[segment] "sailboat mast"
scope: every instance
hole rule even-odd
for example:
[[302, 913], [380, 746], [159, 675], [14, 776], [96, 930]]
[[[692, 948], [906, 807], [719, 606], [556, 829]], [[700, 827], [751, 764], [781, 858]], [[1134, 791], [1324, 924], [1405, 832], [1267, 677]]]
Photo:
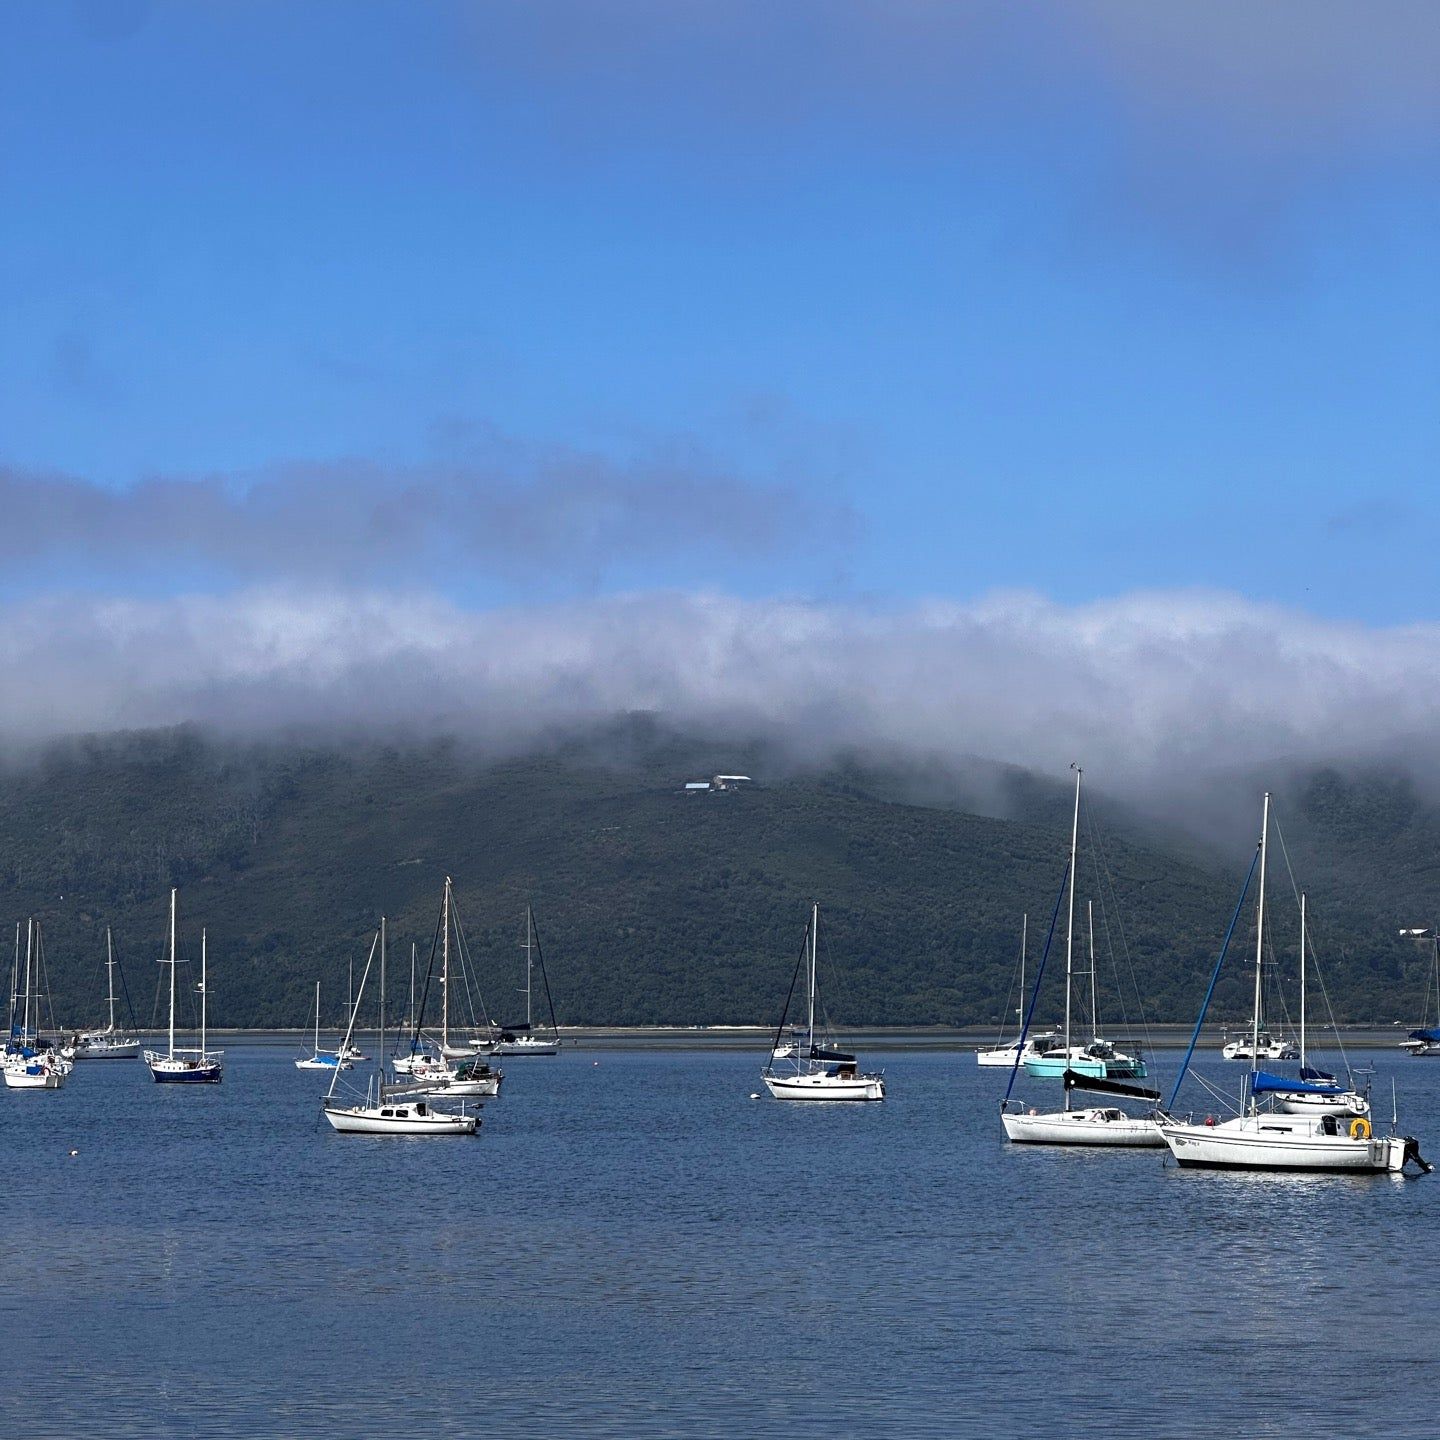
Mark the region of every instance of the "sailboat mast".
[[1300, 1062], [1302, 1078], [1307, 1067], [1306, 991], [1307, 950], [1306, 937], [1306, 895], [1302, 892], [1300, 899]]
[[107, 977], [109, 1020], [108, 1030], [112, 1033], [115, 1029], [114, 965], [111, 927], [107, 926]]
[[1020, 960], [1019, 1004], [1016, 1011], [1018, 1021], [1022, 1030], [1026, 995], [1025, 982], [1026, 958], [1028, 935], [1028, 912], [1022, 912], [1022, 950]]
[[384, 1097], [385, 1054], [384, 1045], [385, 1011], [386, 939], [386, 917], [382, 914], [380, 925], [380, 956], [377, 1061], [379, 1079], [378, 1101], [383, 1105]]
[[[1270, 792], [1265, 792], [1262, 815], [1262, 833], [1260, 847], [1259, 885], [1257, 907], [1257, 933], [1254, 1001], [1252, 1019], [1252, 1072], [1259, 1068], [1258, 1042], [1262, 1001], [1262, 980], [1266, 868], [1268, 841], [1268, 819], [1271, 797]], [[1251, 1099], [1253, 1105], [1253, 1088]]]
[[207, 1045], [207, 930], [202, 926], [201, 982], [200, 987], [201, 1005], [200, 1009], [201, 1017], [201, 1024], [200, 1047], [202, 1056], [206, 1053]]
[[[1067, 1069], [1071, 1060], [1072, 1028], [1073, 934], [1076, 881], [1076, 861], [1078, 846], [1078, 819], [1081, 783], [1083, 772], [1079, 766], [1072, 766], [1076, 774], [1076, 783], [1072, 827], [1068, 895], [1066, 947], [1066, 987], [1064, 1023], [1065, 1031], [1064, 1039], [1065, 1063]], [[1071, 1107], [1070, 1103], [1071, 1091], [1067, 1086], [1064, 1092], [1064, 1108], [1067, 1112]]]
[[172, 887], [170, 910], [170, 977], [168, 1055], [173, 1060], [175, 1051], [175, 997], [176, 985], [175, 981], [176, 961], [176, 890]]
[[527, 926], [525, 950], [527, 958], [526, 971], [526, 1009], [525, 1016], [527, 1033], [530, 1029], [532, 1016], [532, 967], [533, 961], [532, 924], [533, 912], [527, 904], [527, 914], [526, 918]]
[[319, 1051], [318, 1041], [319, 1027], [320, 1005], [320, 982], [317, 981], [316, 988], [315, 1011], [314, 1048], [314, 1052], [318, 1057]]
[[412, 953], [410, 971], [408, 1008], [407, 1017], [407, 1027], [409, 1035], [413, 1039], [415, 1032], [415, 990], [417, 955], [417, 947], [416, 942], [412, 941]]
[[17, 919], [10, 1003], [9, 1024], [9, 1035], [7, 1041], [7, 1045], [15, 1039], [15, 1022], [19, 991], [20, 924]]
[[1098, 979], [1096, 969], [1093, 918], [1093, 901], [1087, 901], [1087, 915], [1090, 983], [1091, 987], [1092, 1015], [1092, 1038], [1098, 1038], [1099, 1031], [1098, 1022]]
[[447, 876], [445, 882], [443, 904], [442, 975], [442, 1013], [441, 1042], [442, 1052], [449, 1046], [448, 1025], [449, 993], [449, 948], [450, 926], [451, 878]]
[[22, 1023], [22, 1044], [28, 1047], [30, 1039], [30, 1024], [32, 977], [33, 932], [34, 926], [33, 918], [27, 917], [26, 952], [24, 1003]]
[[808, 1003], [808, 1041], [810, 1054], [813, 1055], [817, 964], [818, 956], [818, 903], [813, 903], [812, 908], [810, 968]]

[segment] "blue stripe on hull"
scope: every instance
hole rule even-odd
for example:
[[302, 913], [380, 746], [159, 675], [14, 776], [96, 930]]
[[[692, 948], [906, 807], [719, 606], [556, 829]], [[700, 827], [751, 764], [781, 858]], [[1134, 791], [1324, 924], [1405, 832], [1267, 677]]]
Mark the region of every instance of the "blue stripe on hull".
[[157, 1083], [197, 1084], [221, 1083], [221, 1072], [218, 1068], [213, 1070], [164, 1073], [152, 1070], [153, 1077]]

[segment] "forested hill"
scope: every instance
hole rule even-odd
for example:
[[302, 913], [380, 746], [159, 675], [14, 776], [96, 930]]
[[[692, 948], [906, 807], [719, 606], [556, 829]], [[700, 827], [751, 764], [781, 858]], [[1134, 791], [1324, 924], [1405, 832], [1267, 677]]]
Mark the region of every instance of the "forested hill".
[[[445, 874], [451, 874], [489, 1009], [510, 1014], [520, 980], [522, 911], [533, 902], [562, 1024], [772, 1022], [787, 988], [812, 898], [821, 902], [824, 948], [835, 966], [828, 1007], [838, 1024], [993, 1023], [1008, 1005], [1022, 912], [1031, 914], [1032, 954], [1039, 951], [1064, 868], [1068, 826], [1063, 787], [1010, 775], [1016, 819], [993, 818], [939, 803], [916, 803], [917, 785], [854, 766], [825, 774], [766, 773], [763, 750], [651, 735], [630, 736], [621, 761], [604, 743], [555, 747], [529, 759], [484, 764], [456, 745], [235, 745], [180, 731], [62, 744], [0, 775], [0, 915], [41, 918], [60, 1023], [84, 1023], [100, 1012], [104, 926], [113, 925], [142, 1024], [152, 1017], [169, 886], [180, 887], [182, 937], [193, 954], [202, 922], [210, 935], [212, 1018], [219, 1025], [305, 1025], [317, 977], [325, 983], [327, 1021], [341, 1012], [349, 961], [362, 961], [380, 912], [390, 917], [395, 973], [407, 970], [411, 940], [427, 955]], [[1307, 878], [1330, 998], [1340, 1018], [1383, 1022], [1418, 1019], [1427, 957], [1394, 933], [1435, 913], [1440, 816], [1401, 778], [1320, 773], [1296, 780], [1284, 800], [1290, 854]], [[1191, 836], [1168, 844], [1102, 801], [1105, 866], [1082, 860], [1081, 899], [1105, 890], [1101, 970], [1133, 971], [1150, 1020], [1192, 1018], [1250, 856], [1248, 843], [1207, 856]], [[1220, 1018], [1247, 1013], [1248, 985], [1239, 953], [1217, 997]], [[685, 794], [684, 781], [747, 768], [757, 783], [734, 792]]]

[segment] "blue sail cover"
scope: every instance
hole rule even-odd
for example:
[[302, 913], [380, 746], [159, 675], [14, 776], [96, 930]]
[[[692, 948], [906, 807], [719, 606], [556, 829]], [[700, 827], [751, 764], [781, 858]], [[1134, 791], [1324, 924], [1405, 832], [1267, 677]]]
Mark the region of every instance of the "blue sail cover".
[[1432, 1028], [1428, 1029], [1419, 1029], [1409, 1032], [1408, 1039], [1425, 1043], [1440, 1043], [1440, 1028]]
[[1251, 1077], [1251, 1094], [1274, 1093], [1301, 1093], [1323, 1095], [1336, 1095], [1344, 1093], [1341, 1086], [1333, 1082], [1324, 1084], [1257, 1070]]

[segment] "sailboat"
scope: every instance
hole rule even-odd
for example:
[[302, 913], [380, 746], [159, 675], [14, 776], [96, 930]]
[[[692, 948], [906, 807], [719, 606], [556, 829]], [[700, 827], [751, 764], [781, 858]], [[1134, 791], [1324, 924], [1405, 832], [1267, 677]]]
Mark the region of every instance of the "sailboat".
[[[456, 1097], [492, 1098], [498, 1095], [504, 1072], [492, 1068], [478, 1055], [475, 1040], [462, 1044], [451, 1033], [451, 990], [456, 967], [466, 977], [463, 936], [457, 909], [454, 904], [452, 878], [446, 877], [437, 933], [440, 961], [441, 1020], [438, 1037], [425, 1034], [424, 1016], [435, 959], [434, 945], [418, 1012], [413, 1021], [409, 1052], [393, 1057], [394, 1073], [409, 1077], [413, 1089]], [[455, 931], [457, 965], [452, 965], [451, 930]], [[470, 997], [468, 978], [464, 981], [467, 1001]]]
[[[1062, 1038], [1059, 1032], [1052, 1031], [1026, 1039], [1023, 1044], [1018, 1032], [1015, 1040], [1007, 1044], [1000, 1040], [993, 1046], [976, 1050], [977, 1065], [1013, 1069], [1016, 1063], [1035, 1058], [1059, 1044]], [[1020, 1004], [1015, 1012], [1020, 1023], [1019, 1029], [1023, 1029], [1027, 941], [1028, 937], [1028, 913], [1022, 916], [1022, 937], [1019, 967], [1019, 990]]]
[[1091, 1000], [1090, 1041], [1084, 1045], [1073, 1043], [1064, 1036], [1048, 1037], [1061, 1043], [1043, 1046], [1044, 1037], [1039, 1037], [1033, 1049], [1029, 1044], [1021, 1058], [1027, 1075], [1034, 1077], [1063, 1078], [1066, 1073], [1092, 1078], [1129, 1079], [1145, 1078], [1148, 1072], [1144, 1060], [1119, 1051], [1114, 1044], [1099, 1035], [1098, 1002], [1098, 976], [1094, 946], [1093, 905], [1088, 905], [1089, 926], [1088, 971], [1072, 973], [1067, 967], [1067, 993], [1074, 978], [1088, 978]]
[[359, 1005], [378, 945], [380, 963], [377, 1038], [377, 1074], [369, 1079], [363, 1103], [346, 1105], [335, 1096], [341, 1070], [336, 1066], [322, 1104], [324, 1116], [336, 1132], [343, 1134], [426, 1136], [474, 1135], [481, 1121], [478, 1115], [469, 1113], [462, 1104], [460, 1112], [433, 1109], [426, 1097], [403, 1094], [386, 1082], [384, 1061], [386, 922], [383, 916], [361, 980], [360, 994], [349, 1018], [342, 1054], [350, 1047]]
[[155, 1081], [160, 1083], [219, 1084], [223, 1075], [222, 1052], [209, 1052], [207, 1045], [207, 932], [202, 928], [201, 945], [201, 977], [198, 991], [200, 998], [200, 1045], [198, 1049], [177, 1049], [175, 1042], [177, 942], [177, 890], [171, 888], [168, 962], [170, 967], [168, 1043], [164, 1054], [148, 1050], [144, 1051], [144, 1059]]
[[140, 1056], [141, 1042], [135, 1030], [132, 1014], [130, 1030], [117, 1029], [116, 1014], [115, 973], [120, 963], [114, 956], [111, 928], [106, 926], [106, 952], [108, 1024], [102, 1029], [83, 1032], [74, 1039], [75, 1059], [131, 1059]]
[[[1104, 1064], [1104, 1058], [1090, 1053], [1089, 1047], [1072, 1045], [1072, 1003], [1074, 968], [1074, 918], [1079, 815], [1083, 770], [1073, 765], [1076, 777], [1069, 866], [1067, 871], [1066, 992], [1062, 1044], [1057, 1053], [1065, 1061], [1056, 1072], [1047, 1067], [1036, 1072], [1028, 1060], [1023, 1067], [1027, 1075], [1059, 1073], [1065, 1087], [1062, 1109], [1044, 1112], [1010, 1098], [1009, 1090], [1001, 1105], [1001, 1118], [1008, 1140], [1019, 1143], [1138, 1147], [1158, 1147], [1164, 1144], [1152, 1116], [1132, 1116], [1115, 1105], [1072, 1108], [1071, 1094], [1076, 1089], [1125, 1098], [1158, 1101], [1158, 1092], [1112, 1080], [1102, 1071], [1084, 1067], [1089, 1061]], [[1018, 1053], [1012, 1069], [1011, 1089], [1021, 1066]], [[1094, 956], [1092, 926], [1091, 965], [1093, 987]]]
[[1308, 944], [1306, 931], [1307, 899], [1303, 892], [1300, 897], [1300, 986], [1299, 1077], [1293, 1088], [1274, 1090], [1275, 1105], [1283, 1113], [1344, 1116], [1368, 1116], [1371, 1111], [1369, 1099], [1360, 1091], [1340, 1085], [1333, 1074], [1313, 1068], [1309, 1063], [1307, 1021], [1307, 996]]
[[[1295, 1092], [1295, 1082], [1258, 1069], [1265, 935], [1266, 864], [1272, 796], [1267, 792], [1264, 797], [1261, 834], [1257, 856], [1259, 879], [1256, 918], [1255, 980], [1252, 1019], [1251, 1071], [1241, 1114], [1221, 1121], [1209, 1116], [1201, 1123], [1162, 1118], [1159, 1129], [1176, 1160], [1183, 1166], [1278, 1171], [1300, 1170], [1357, 1173], [1399, 1173], [1412, 1158], [1428, 1172], [1415, 1138], [1392, 1133], [1383, 1136], [1375, 1135], [1368, 1117], [1356, 1114], [1347, 1124], [1341, 1115], [1290, 1114], [1273, 1105], [1274, 1095]], [[1197, 1037], [1216, 981], [1214, 976], [1196, 1027]], [[1189, 1060], [1188, 1053], [1174, 1089], [1177, 1094]], [[1223, 947], [1214, 973], [1217, 978], [1226, 953]]]
[[780, 1047], [788, 1013], [789, 997], [771, 1048], [771, 1057], [762, 1073], [762, 1078], [772, 1096], [781, 1099], [813, 1101], [881, 1101], [886, 1097], [883, 1073], [861, 1073], [855, 1056], [816, 1043], [816, 1016], [818, 949], [818, 904], [814, 904], [802, 959], [808, 959], [808, 1012], [804, 1050], [793, 1057], [793, 1072], [787, 1067], [781, 1071], [775, 1070], [775, 1053]]
[[[488, 1046], [482, 1041], [475, 1042], [477, 1048], [485, 1048], [490, 1055], [507, 1057], [530, 1056], [553, 1056], [559, 1054], [559, 1038], [543, 955], [534, 923], [533, 908], [527, 905], [526, 916], [526, 938], [523, 946], [526, 956], [525, 985], [522, 992], [525, 997], [525, 1022], [503, 1026], [499, 1038]], [[541, 977], [550, 1018], [549, 1034], [534, 1029], [532, 1002], [534, 958], [538, 955]]]
[[294, 1062], [297, 1069], [308, 1070], [314, 1069], [327, 1070], [337, 1068], [350, 1069], [353, 1061], [343, 1057], [341, 1053], [321, 1050], [319, 1044], [320, 1012], [320, 982], [317, 980], [315, 996], [315, 1021], [313, 1055], [297, 1059]]
[[[19, 928], [17, 923], [14, 970], [12, 980], [9, 1033], [0, 1067], [7, 1088], [19, 1090], [59, 1090], [73, 1070], [73, 1062], [51, 1043], [41, 1037], [42, 1010], [50, 1009], [48, 978], [44, 965], [41, 929], [39, 921], [29, 920], [26, 926], [25, 959], [22, 992], [21, 985]], [[51, 1009], [50, 1020], [53, 1031], [53, 1013]]]
[[[1400, 932], [1402, 938], [1427, 939], [1431, 942], [1432, 960], [1420, 1026], [1409, 1033], [1401, 1045], [1413, 1058], [1440, 1058], [1440, 929], [1430, 927], [1404, 930]], [[1436, 1013], [1435, 1022], [1431, 1022], [1432, 995]]]

